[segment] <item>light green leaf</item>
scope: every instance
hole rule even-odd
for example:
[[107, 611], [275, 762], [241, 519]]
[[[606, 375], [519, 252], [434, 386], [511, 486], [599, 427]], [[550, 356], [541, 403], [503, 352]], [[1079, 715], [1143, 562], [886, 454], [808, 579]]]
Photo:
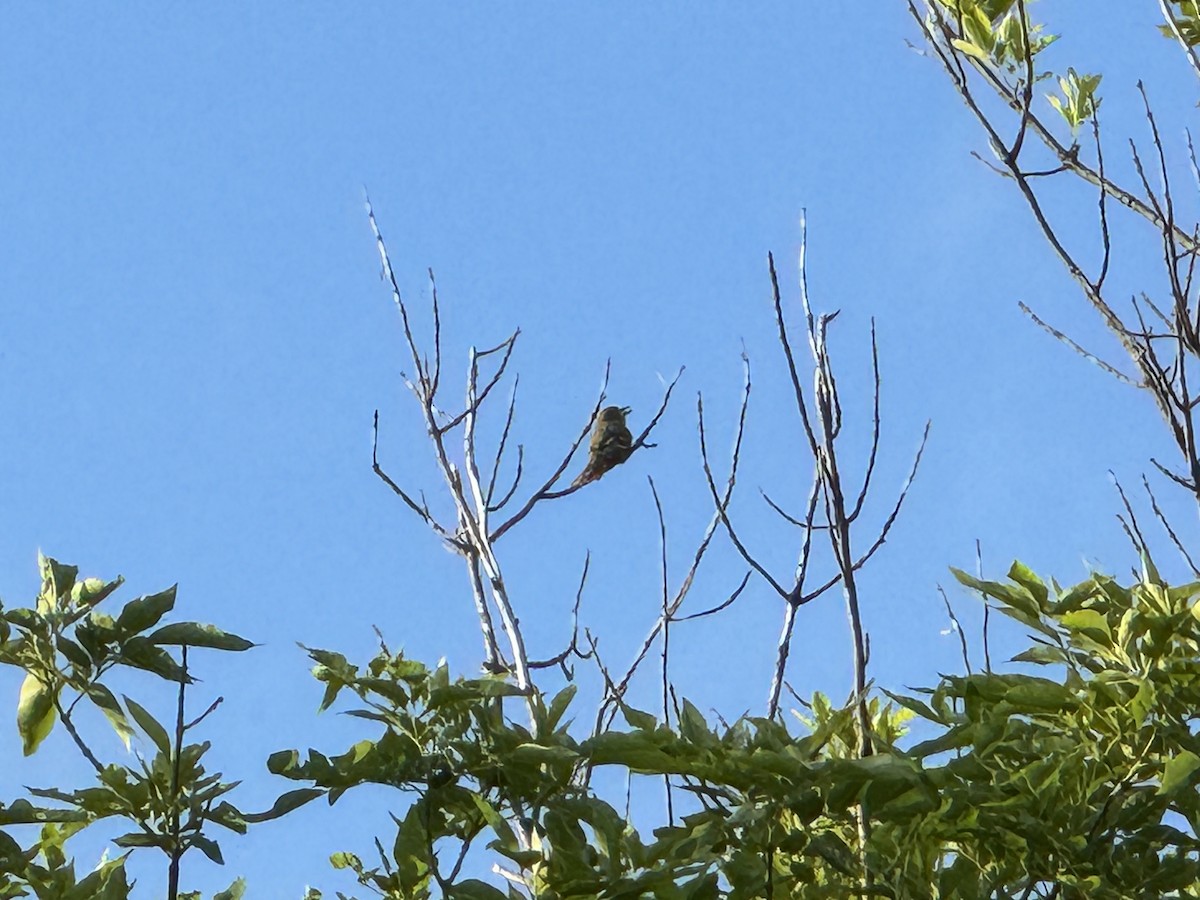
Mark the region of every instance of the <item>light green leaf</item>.
[[1191, 776], [1200, 768], [1200, 756], [1190, 750], [1183, 750], [1168, 761], [1165, 766], [1161, 784], [1157, 793], [1169, 795], [1189, 786], [1192, 780]]
[[27, 673], [20, 689], [17, 712], [17, 725], [25, 756], [32, 755], [40, 744], [51, 731], [56, 720], [57, 712], [54, 702], [55, 696], [53, 690], [32, 673]]

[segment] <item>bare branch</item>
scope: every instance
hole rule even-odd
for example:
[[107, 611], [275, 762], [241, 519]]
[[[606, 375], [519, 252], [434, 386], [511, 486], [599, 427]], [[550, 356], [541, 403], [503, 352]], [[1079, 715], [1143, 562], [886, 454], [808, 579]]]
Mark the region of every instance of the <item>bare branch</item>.
[[965, 669], [968, 674], [972, 674], [972, 669], [969, 658], [968, 648], [964, 632], [959, 621], [956, 616], [944, 589], [939, 583], [937, 589], [943, 599], [946, 610], [951, 623], [951, 627], [958, 635], [960, 641], [962, 657], [964, 662]]
[[519, 327], [509, 338], [492, 348], [482, 351], [472, 351], [472, 358], [477, 360], [502, 350], [504, 354], [500, 364], [483, 389], [479, 391], [474, 401], [474, 406], [466, 408], [444, 425], [438, 427], [443, 434], [452, 430], [464, 421], [469, 416], [476, 414], [479, 407], [502, 377], [506, 369], [515, 345], [516, 340], [520, 334]]
[[1042, 320], [1024, 301], [1018, 301], [1018, 306], [1033, 322], [1055, 338], [1062, 342], [1084, 358], [1119, 380], [1134, 387], [1143, 386], [1118, 369], [1082, 347], [1067, 335]]
[[377, 224], [369, 197], [365, 197], [365, 204], [370, 226], [376, 241], [384, 276], [391, 288], [393, 300], [401, 316], [405, 337], [412, 356], [413, 363], [418, 377], [418, 383], [424, 386], [429, 384], [410, 325], [407, 309], [397, 282], [383, 238]]
[[431, 266], [427, 271], [431, 289], [431, 295], [434, 330], [434, 360], [430, 384], [430, 392], [431, 397], [436, 395], [439, 386], [442, 366], [441, 349], [441, 334], [440, 311], [436, 279]]
[[[896, 502], [884, 523], [877, 537], [867, 551], [852, 566], [853, 571], [860, 569], [883, 545], [892, 526], [897, 518], [917, 473], [931, 426], [931, 421], [927, 421], [925, 425], [920, 443], [911, 468], [902, 486]], [[841, 579], [840, 573], [817, 588], [798, 597], [793, 602], [802, 605], [811, 601], [839, 583]]]
[[674, 617], [671, 621], [683, 622], [702, 618], [716, 614], [730, 607], [739, 597], [747, 585], [752, 573], [748, 570], [738, 585], [726, 600], [714, 607], [695, 613], [680, 617]]
[[[732, 543], [749, 566], [755, 571], [783, 598], [787, 598], [788, 592], [749, 551], [738, 536], [727, 514], [726, 508], [722, 506], [709, 460], [703, 410], [702, 396], [698, 395], [697, 407], [702, 465], [710, 494], [717, 505], [718, 514]], [[729, 485], [735, 483], [738, 460], [736, 453], [730, 468]]]
[[1177, 549], [1195, 576], [1200, 577], [1200, 570], [1194, 563], [1190, 554], [1173, 529], [1164, 513], [1161, 509], [1146, 477], [1143, 475], [1142, 479], [1144, 488], [1150, 500], [1153, 512]]
[[590, 567], [590, 550], [585, 557], [585, 561], [572, 610], [572, 626], [571, 639], [567, 647], [554, 657], [544, 660], [529, 662], [530, 669], [539, 669], [557, 666], [561, 667], [565, 676], [571, 678], [571, 671], [566, 667], [565, 662], [569, 657], [574, 656], [582, 660], [590, 659], [591, 651], [585, 653], [578, 648], [579, 620], [579, 610]]
[[1150, 462], [1165, 476], [1180, 486], [1192, 493], [1196, 493], [1198, 489], [1196, 484], [1172, 472], [1160, 463], [1155, 458], [1151, 457]]
[[377, 476], [414, 512], [440, 537], [456, 551], [461, 553], [465, 551], [465, 545], [453, 534], [435, 519], [423, 497], [420, 505], [394, 481], [382, 468], [377, 457], [379, 412], [377, 409], [374, 414], [372, 458], [372, 467]]
[[802, 521], [783, 510], [779, 505], [774, 502], [771, 498], [764, 490], [760, 488], [760, 494], [768, 505], [787, 522], [802, 529], [815, 528], [820, 529], [828, 526], [818, 525], [812, 524], [814, 523]]
[[1117, 477], [1113, 471], [1109, 470], [1110, 477], [1119, 495], [1123, 505], [1128, 515], [1128, 522], [1120, 516], [1117, 517], [1121, 522], [1135, 549], [1139, 554], [1148, 552], [1148, 544], [1144, 538], [1132, 507]]
[[505, 421], [497, 449], [494, 458], [492, 471], [488, 481], [487, 500], [489, 511], [494, 512], [501, 508], [515, 490], [521, 473], [521, 448], [518, 449], [518, 462], [516, 474], [512, 485], [508, 492], [499, 504], [492, 504], [500, 466], [506, 449], [514, 418], [516, 397], [519, 384], [519, 373], [515, 376]]
[[[661, 663], [661, 682], [663, 723], [669, 725], [670, 721], [670, 686], [668, 670], [670, 639], [670, 622], [667, 543], [667, 534], [663, 508], [652, 477], [647, 477], [654, 500], [659, 526], [661, 577], [662, 640]], [[673, 827], [674, 821], [672, 786], [669, 773], [664, 775], [665, 800], [668, 825]]]
[[849, 515], [849, 520], [854, 521], [860, 513], [869, 490], [871, 478], [874, 471], [881, 434], [880, 399], [881, 386], [875, 320], [872, 316], [871, 323], [871, 336], [873, 391], [873, 425], [871, 447], [862, 486], [854, 506]]
[[[694, 555], [692, 562], [668, 608], [669, 617], [674, 617], [688, 595], [700, 566], [719, 525], [722, 521], [732, 497], [736, 476], [737, 463], [744, 434], [751, 386], [749, 360], [743, 349], [744, 386], [733, 450], [730, 474], [723, 493], [718, 499], [715, 512], [710, 520]], [[607, 711], [609, 723], [616, 712], [611, 704], [622, 697], [641, 663], [645, 658], [667, 620], [660, 614], [626, 672], [602, 705], [598, 722], [602, 722]]]

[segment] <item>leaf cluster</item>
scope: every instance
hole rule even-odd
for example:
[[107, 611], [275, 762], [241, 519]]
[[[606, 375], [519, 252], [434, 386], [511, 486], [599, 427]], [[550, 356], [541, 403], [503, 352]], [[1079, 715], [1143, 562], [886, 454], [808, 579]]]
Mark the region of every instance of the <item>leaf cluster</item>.
[[[75, 790], [60, 787], [27, 789], [33, 797], [57, 802], [60, 806], [38, 806], [23, 797], [0, 807], [0, 897], [34, 896], [60, 898], [118, 898], [128, 896], [131, 885], [124, 867], [129, 852], [137, 848], [156, 847], [176, 864], [185, 852], [196, 848], [217, 864], [223, 861], [219, 844], [205, 832], [210, 824], [244, 834], [249, 819], [224, 797], [238, 785], [206, 770], [203, 761], [210, 742], [183, 743], [184, 735], [204, 717], [186, 725], [182, 719], [182, 691], [193, 682], [185, 661], [189, 646], [241, 652], [254, 644], [210, 625], [194, 622], [160, 623], [176, 604], [176, 587], [130, 600], [113, 614], [98, 609], [124, 582], [79, 577], [77, 568], [39, 554], [40, 590], [31, 608], [0, 608], [0, 663], [24, 671], [17, 711], [17, 728], [26, 756], [35, 753], [60, 722], [77, 749], [95, 771], [96, 785]], [[129, 696], [118, 698], [103, 680], [118, 669], [136, 669], [181, 686], [179, 720], [172, 734], [148, 709]], [[76, 880], [74, 862], [63, 849], [67, 839], [93, 823], [116, 818], [134, 827], [112, 841], [127, 852], [102, 863], [81, 880]], [[154, 750], [149, 760], [136, 753], [136, 764], [103, 763], [78, 729], [76, 709], [82, 702], [101, 711], [127, 749], [139, 732]], [[41, 826], [39, 838], [23, 848], [11, 830], [18, 826]], [[177, 661], [167, 648], [181, 648], [182, 660]], [[224, 896], [241, 896], [237, 882]]]
[[[576, 740], [566, 718], [575, 695], [572, 686], [547, 701], [535, 693], [536, 726], [525, 726], [504, 714], [504, 699], [518, 692], [498, 677], [464, 679], [384, 650], [361, 671], [335, 652], [310, 650], [329, 707], [346, 691], [359, 701], [347, 713], [378, 725], [381, 731], [334, 756], [283, 750], [271, 757], [270, 770], [309, 786], [300, 790], [334, 801], [350, 788], [369, 784], [400, 790], [412, 798], [405, 814], [394, 816], [395, 837], [376, 842], [377, 864], [344, 850], [331, 859], [381, 897], [887, 897], [1072, 897], [1189, 896], [1200, 887], [1200, 847], [1197, 843], [1200, 750], [1189, 723], [1200, 702], [1200, 583], [1171, 588], [1152, 577], [1127, 587], [1102, 574], [1069, 588], [1045, 583], [1019, 563], [1004, 582], [985, 581], [956, 572], [963, 584], [1031, 631], [1031, 646], [1016, 658], [1019, 670], [944, 676], [935, 687], [869, 701], [876, 753], [856, 758], [855, 700], [840, 708], [817, 694], [792, 728], [777, 720], [749, 716], [716, 726], [685, 700], [672, 728], [643, 711], [623, 707], [625, 726]], [[592, 775], [607, 766], [645, 787], [668, 778], [679, 812], [645, 836], [594, 787]], [[869, 812], [865, 841], [855, 818], [859, 808]], [[912, 742], [906, 728], [921, 719], [922, 741]], [[502, 882], [479, 878], [487, 861]]]

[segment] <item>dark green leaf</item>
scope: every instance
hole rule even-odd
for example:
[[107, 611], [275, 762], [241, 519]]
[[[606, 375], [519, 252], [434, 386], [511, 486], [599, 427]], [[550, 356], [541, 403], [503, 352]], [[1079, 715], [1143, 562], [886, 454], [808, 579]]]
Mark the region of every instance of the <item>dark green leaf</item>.
[[148, 636], [148, 640], [155, 645], [184, 645], [230, 651], [245, 651], [257, 645], [235, 634], [228, 633], [211, 625], [193, 622], [181, 622], [163, 626]]
[[171, 743], [167, 731], [145, 708], [125, 694], [124, 699], [130, 714], [139, 727], [143, 730], [162, 754], [169, 757], [171, 752]]
[[194, 834], [190, 840], [191, 844], [201, 850], [202, 853], [215, 863], [223, 866], [224, 862], [219, 846], [217, 842], [200, 834]]
[[63, 635], [59, 634], [55, 640], [56, 647], [70, 663], [77, 667], [78, 671], [86, 677], [92, 671], [92, 660], [89, 654], [79, 644]]
[[314, 788], [304, 788], [287, 792], [280, 796], [269, 810], [261, 813], [244, 814], [245, 820], [249, 823], [254, 824], [278, 818], [306, 804], [312, 800], [325, 794], [325, 790]]
[[156, 646], [146, 637], [134, 637], [122, 643], [119, 657], [121, 662], [127, 665], [154, 673], [165, 679], [178, 682], [187, 681], [189, 684], [192, 680], [167, 652]]
[[506, 900], [507, 895], [496, 888], [482, 881], [474, 879], [469, 879], [447, 889], [445, 896], [448, 900]]
[[135, 599], [126, 604], [117, 617], [116, 628], [125, 636], [136, 635], [153, 626], [169, 611], [174, 607], [176, 596], [177, 584], [164, 591]]

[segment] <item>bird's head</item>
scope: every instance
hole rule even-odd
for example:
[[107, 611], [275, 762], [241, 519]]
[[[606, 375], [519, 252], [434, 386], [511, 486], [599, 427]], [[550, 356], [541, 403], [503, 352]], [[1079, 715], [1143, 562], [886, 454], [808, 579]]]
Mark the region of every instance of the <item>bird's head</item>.
[[623, 424], [627, 415], [633, 411], [630, 407], [624, 407], [610, 406], [603, 409], [599, 415], [599, 420], [604, 423], [618, 423]]

